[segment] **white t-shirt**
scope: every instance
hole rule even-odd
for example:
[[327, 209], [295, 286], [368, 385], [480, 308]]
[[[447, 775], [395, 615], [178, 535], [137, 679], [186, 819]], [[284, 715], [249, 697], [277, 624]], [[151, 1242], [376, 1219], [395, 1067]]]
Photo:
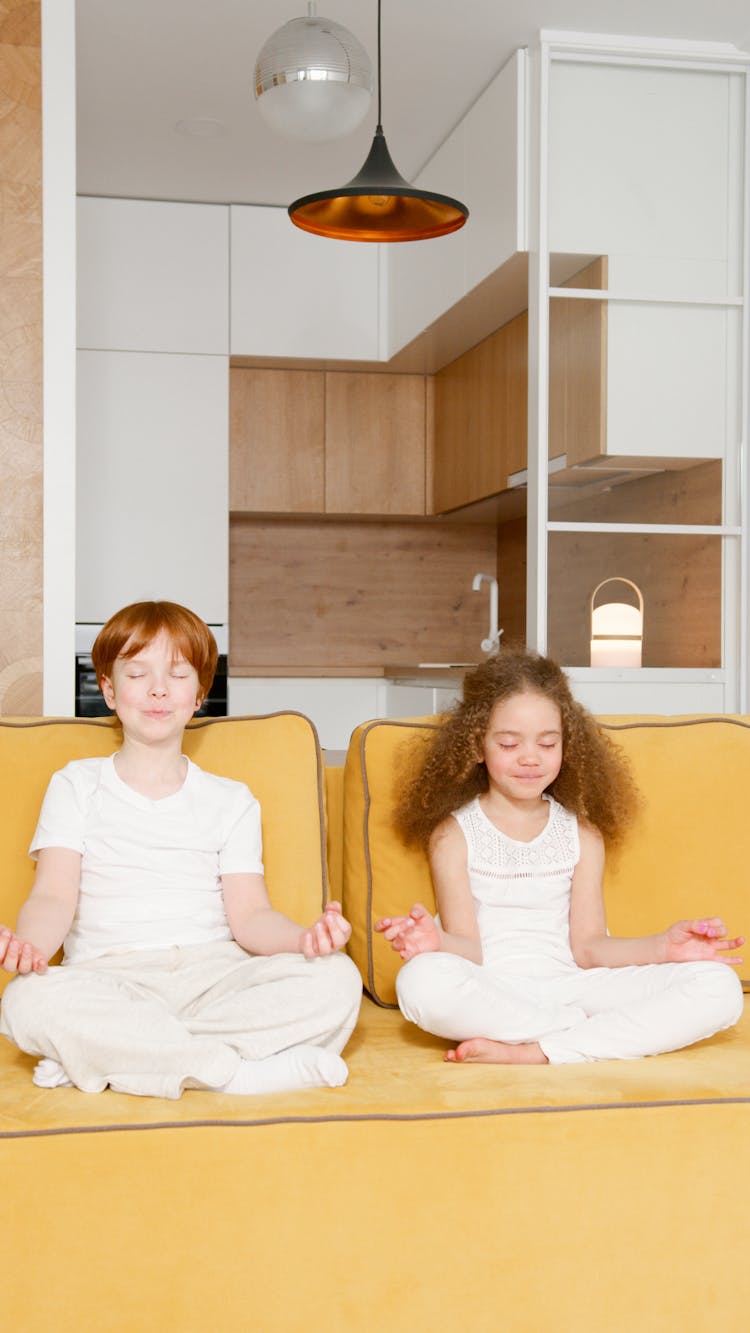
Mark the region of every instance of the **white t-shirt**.
[[73, 761], [51, 777], [29, 853], [34, 857], [42, 848], [61, 847], [81, 853], [81, 882], [76, 914], [64, 946], [65, 962], [78, 962], [107, 953], [208, 943], [232, 938], [223, 903], [220, 876], [227, 873], [263, 873], [260, 806], [244, 784], [205, 772], [188, 760], [186, 781], [176, 793], [156, 801], [139, 793], [120, 780], [112, 757]]

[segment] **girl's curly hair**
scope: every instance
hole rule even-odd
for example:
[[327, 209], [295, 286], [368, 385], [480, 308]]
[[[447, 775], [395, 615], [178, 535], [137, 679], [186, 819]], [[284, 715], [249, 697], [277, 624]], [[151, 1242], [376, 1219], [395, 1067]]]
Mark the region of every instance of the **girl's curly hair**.
[[481, 751], [493, 706], [520, 693], [539, 693], [556, 704], [560, 711], [562, 723], [562, 769], [547, 791], [573, 814], [598, 828], [609, 847], [617, 844], [636, 814], [640, 798], [625, 755], [602, 729], [590, 713], [573, 698], [567, 678], [557, 663], [545, 657], [505, 648], [465, 677], [462, 698], [435, 733], [418, 772], [406, 781], [395, 811], [396, 825], [407, 842], [426, 846], [433, 830], [454, 811], [489, 788], [488, 777]]

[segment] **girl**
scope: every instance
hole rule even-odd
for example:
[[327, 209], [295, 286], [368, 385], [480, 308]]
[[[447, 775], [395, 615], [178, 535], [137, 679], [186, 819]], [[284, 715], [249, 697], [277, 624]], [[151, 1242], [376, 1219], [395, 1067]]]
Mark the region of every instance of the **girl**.
[[[0, 1030], [24, 1051], [41, 1057], [33, 1081], [43, 1087], [66, 1085], [97, 1093], [108, 1085], [120, 1092], [178, 1098], [185, 1087], [248, 1095], [344, 1083], [348, 1070], [339, 1056], [356, 1022], [362, 986], [355, 965], [339, 952], [351, 933], [338, 904], [332, 902], [313, 925], [305, 929], [271, 908], [263, 877], [259, 804], [243, 784], [204, 772], [181, 753], [184, 729], [210, 688], [217, 661], [216, 644], [208, 627], [188, 609], [169, 602], [143, 602], [119, 611], [101, 630], [91, 654], [104, 697], [122, 724], [123, 746], [114, 756], [73, 762], [52, 777], [30, 849], [38, 864], [31, 893], [19, 915], [16, 933], [0, 927], [0, 966], [16, 975], [3, 995]], [[48, 961], [64, 941], [64, 966], [48, 969]]]
[[616, 844], [635, 813], [638, 798], [624, 759], [592, 717], [573, 698], [562, 670], [549, 659], [505, 651], [466, 676], [463, 701], [436, 734], [422, 769], [404, 792], [397, 818], [406, 840], [427, 845], [439, 910], [437, 921], [418, 903], [406, 917], [384, 918], [375, 924], [406, 962], [396, 981], [403, 1016], [429, 1032], [459, 1042], [445, 1060], [499, 1063], [556, 1063], [639, 1057], [687, 1046], [737, 1022], [743, 1003], [740, 981], [727, 965], [744, 938], [727, 939], [724, 922], [717, 918], [678, 922], [661, 934], [635, 939], [612, 938], [607, 933], [602, 893], [605, 843]]

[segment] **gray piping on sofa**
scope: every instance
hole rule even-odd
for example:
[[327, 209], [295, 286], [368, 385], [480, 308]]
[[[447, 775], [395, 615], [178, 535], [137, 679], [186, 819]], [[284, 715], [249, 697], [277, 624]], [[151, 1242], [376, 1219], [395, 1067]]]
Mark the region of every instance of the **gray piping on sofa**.
[[0, 1131], [0, 1140], [59, 1137], [77, 1135], [201, 1128], [224, 1128], [228, 1129], [273, 1127], [277, 1125], [384, 1122], [402, 1123], [468, 1119], [484, 1119], [511, 1116], [630, 1110], [656, 1110], [683, 1107], [750, 1105], [750, 1097], [740, 1096], [673, 1099], [510, 1107], [438, 1112], [337, 1114], [304, 1116], [299, 1115], [223, 1120], [213, 1118], [181, 1121], [158, 1121], [140, 1124], [124, 1123], [96, 1126], [75, 1126], [29, 1130]]

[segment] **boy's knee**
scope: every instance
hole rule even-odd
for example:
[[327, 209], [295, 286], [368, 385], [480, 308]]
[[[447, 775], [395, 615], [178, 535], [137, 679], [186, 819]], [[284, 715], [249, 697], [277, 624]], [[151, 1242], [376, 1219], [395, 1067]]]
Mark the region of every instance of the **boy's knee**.
[[362, 995], [362, 978], [353, 960], [343, 953], [338, 952], [316, 961], [319, 975], [332, 999], [333, 1004], [345, 1013], [355, 1006], [358, 1008]]
[[34, 1025], [35, 1016], [40, 1012], [45, 993], [49, 989], [45, 975], [31, 974], [14, 977], [4, 991], [0, 1005], [0, 1032], [20, 1046], [29, 1035]]

